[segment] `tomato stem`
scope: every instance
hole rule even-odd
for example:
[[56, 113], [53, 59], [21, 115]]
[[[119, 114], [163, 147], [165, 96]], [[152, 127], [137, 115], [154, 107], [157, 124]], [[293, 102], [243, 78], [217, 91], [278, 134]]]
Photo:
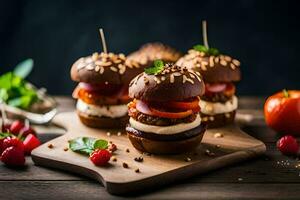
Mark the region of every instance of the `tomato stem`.
[[288, 90], [284, 89], [282, 90], [284, 91], [282, 91], [285, 98], [288, 98], [289, 96]]

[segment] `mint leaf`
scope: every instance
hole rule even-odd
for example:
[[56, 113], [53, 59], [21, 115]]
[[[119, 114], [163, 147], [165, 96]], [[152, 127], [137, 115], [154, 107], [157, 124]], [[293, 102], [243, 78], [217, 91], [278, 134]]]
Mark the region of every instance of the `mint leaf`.
[[108, 146], [108, 142], [105, 140], [98, 139], [100, 140], [96, 140], [93, 145], [94, 149], [106, 149]]
[[194, 48], [193, 49], [197, 51], [207, 53], [207, 54], [216, 56], [220, 54], [218, 49], [214, 48], [209, 48], [209, 49], [203, 45], [196, 45], [192, 47]]
[[105, 140], [100, 140], [102, 139], [97, 140], [96, 138], [84, 137], [79, 137], [69, 141], [69, 147], [72, 151], [83, 154], [88, 155], [89, 155], [96, 149], [106, 149], [108, 146], [108, 142]]
[[200, 52], [204, 52], [207, 53], [208, 51], [208, 49], [203, 45], [196, 45], [192, 47], [194, 48], [194, 49]]
[[27, 59], [23, 61], [16, 66], [13, 72], [16, 75], [24, 79], [25, 78], [29, 75], [33, 68], [33, 65], [34, 63], [32, 59]]
[[161, 72], [164, 68], [164, 64], [162, 60], [155, 60], [153, 64], [153, 66], [149, 67], [144, 69], [145, 73], [149, 75], [155, 75]]

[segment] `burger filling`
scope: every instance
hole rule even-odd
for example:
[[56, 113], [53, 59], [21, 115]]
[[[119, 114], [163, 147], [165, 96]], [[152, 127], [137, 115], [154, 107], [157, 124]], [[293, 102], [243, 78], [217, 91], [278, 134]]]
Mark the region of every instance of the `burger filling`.
[[130, 101], [130, 99], [127, 94], [128, 88], [121, 85], [105, 84], [106, 83], [100, 84], [94, 84], [80, 83], [76, 88], [73, 93], [73, 97], [78, 99], [77, 104], [77, 110], [91, 116], [116, 118], [121, 117], [127, 115], [127, 108], [126, 104]]
[[76, 106], [77, 110], [91, 116], [103, 117], [118, 118], [127, 115], [127, 106], [126, 104], [116, 105], [111, 105], [99, 106], [91, 104], [88, 104], [83, 101], [79, 99]]
[[208, 115], [213, 115], [232, 112], [233, 111], [237, 109], [238, 105], [238, 101], [236, 96], [235, 95], [235, 88], [234, 84], [230, 83], [220, 83], [208, 84], [207, 82], [205, 89], [205, 93], [203, 97], [201, 97], [201, 99], [199, 103], [200, 107], [202, 108], [201, 113]]
[[200, 108], [199, 105], [199, 98], [193, 98], [185, 101], [179, 102], [146, 102], [139, 100], [134, 100], [128, 104], [128, 113], [130, 117], [130, 125], [138, 130], [151, 133], [162, 134], [174, 134], [178, 133], [195, 128], [201, 124], [201, 119], [199, 115]]

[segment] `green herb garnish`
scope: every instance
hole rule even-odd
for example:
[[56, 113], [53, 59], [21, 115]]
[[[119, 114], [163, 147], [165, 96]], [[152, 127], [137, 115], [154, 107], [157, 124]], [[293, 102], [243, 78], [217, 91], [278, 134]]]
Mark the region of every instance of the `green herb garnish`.
[[69, 141], [69, 147], [72, 151], [83, 154], [90, 155], [94, 150], [99, 149], [104, 149], [108, 148], [108, 141], [99, 139], [87, 137], [79, 137]]
[[9, 72], [4, 74], [0, 76], [0, 102], [4, 102], [11, 106], [18, 107], [24, 109], [28, 109], [31, 105], [37, 101], [38, 101], [38, 97], [36, 91], [31, 87], [29, 85], [24, 79], [28, 76], [31, 71], [33, 67], [33, 61], [32, 59], [28, 59], [24, 61], [17, 65], [13, 72]]
[[155, 75], [161, 72], [161, 70], [162, 72], [164, 68], [164, 64], [162, 60], [155, 60], [153, 64], [153, 66], [149, 67], [144, 69], [145, 73], [149, 75]]
[[194, 48], [192, 49], [195, 49], [197, 51], [207, 53], [207, 54], [216, 56], [220, 54], [219, 50], [215, 48], [208, 48], [203, 45], [196, 45], [192, 47]]

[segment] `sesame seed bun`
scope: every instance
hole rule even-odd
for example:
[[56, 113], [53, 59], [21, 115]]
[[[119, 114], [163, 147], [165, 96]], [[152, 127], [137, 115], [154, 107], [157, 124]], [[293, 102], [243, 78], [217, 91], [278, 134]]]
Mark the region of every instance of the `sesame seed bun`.
[[176, 64], [180, 66], [184, 66], [190, 69], [200, 72], [203, 77], [204, 81], [209, 83], [226, 82], [233, 82], [240, 81], [241, 77], [240, 67], [240, 63], [238, 60], [234, 59], [229, 56], [225, 55], [212, 56], [208, 55], [203, 52], [201, 52], [191, 49], [187, 54], [178, 60]]
[[182, 55], [180, 52], [173, 48], [167, 45], [157, 42], [153, 43], [148, 43], [144, 45], [138, 50], [128, 55], [128, 60], [131, 60], [138, 63], [143, 68], [151, 66], [155, 60], [159, 59], [165, 62], [169, 62], [173, 63], [177, 61]]
[[112, 53], [107, 53], [109, 54], [103, 53], [99, 54], [95, 53], [91, 56], [89, 56], [78, 59], [73, 65], [71, 69], [71, 76], [72, 80], [79, 82], [94, 83], [99, 83], [120, 84], [129, 83], [132, 78], [143, 70], [139, 68], [138, 64], [132, 61], [127, 61], [125, 56], [122, 54], [117, 55]]
[[165, 64], [164, 69], [156, 75], [149, 75], [144, 72], [140, 74], [131, 81], [129, 87], [129, 97], [134, 98], [140, 99], [146, 101], [181, 101], [193, 97], [201, 96], [204, 92], [205, 88], [201, 76], [199, 72], [195, 72], [184, 67], [180, 67], [176, 65], [170, 64]]
[[79, 111], [77, 111], [77, 113], [81, 122], [85, 125], [89, 127], [98, 128], [124, 128], [128, 122], [129, 118], [130, 117], [126, 115], [122, 117], [117, 118], [103, 117], [91, 116]]
[[172, 154], [185, 153], [195, 149], [200, 143], [203, 137], [204, 133], [206, 129], [204, 125], [200, 125], [199, 131], [197, 135], [195, 136], [184, 139], [176, 140], [157, 140], [138, 136], [131, 131], [133, 130], [126, 129], [128, 137], [130, 141], [135, 148], [140, 151], [145, 152], [156, 154]]

